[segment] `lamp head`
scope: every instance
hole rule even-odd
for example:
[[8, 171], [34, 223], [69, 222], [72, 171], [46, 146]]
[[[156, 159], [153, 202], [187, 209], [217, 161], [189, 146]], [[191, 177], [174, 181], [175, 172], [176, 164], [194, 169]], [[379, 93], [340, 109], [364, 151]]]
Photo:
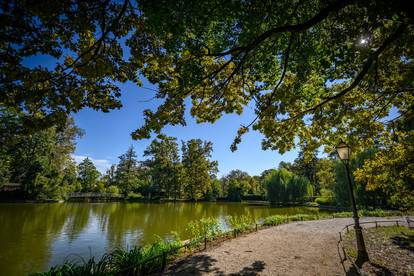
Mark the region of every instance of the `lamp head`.
[[336, 150], [341, 161], [345, 161], [345, 162], [349, 160], [350, 159], [351, 151], [350, 147], [345, 143], [343, 142], [341, 142], [337, 145]]

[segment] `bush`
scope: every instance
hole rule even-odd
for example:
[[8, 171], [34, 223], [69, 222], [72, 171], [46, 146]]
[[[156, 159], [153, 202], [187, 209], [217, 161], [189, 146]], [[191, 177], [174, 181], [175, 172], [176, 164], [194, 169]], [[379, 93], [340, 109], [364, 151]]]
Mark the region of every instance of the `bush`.
[[144, 197], [139, 193], [129, 192], [127, 195], [127, 199], [132, 200], [136, 200], [141, 199]]
[[322, 188], [320, 191], [321, 197], [316, 198], [315, 202], [319, 204], [320, 205], [325, 205], [330, 206], [335, 205], [334, 200], [334, 194], [332, 190], [328, 189], [326, 189]]
[[105, 192], [105, 185], [103, 181], [99, 181], [94, 185], [93, 190], [93, 192], [101, 193]]
[[295, 221], [310, 220], [314, 220], [319, 219], [319, 215], [302, 214], [298, 214], [294, 215], [288, 216], [288, 220], [291, 221]]
[[112, 186], [110, 186], [106, 189], [108, 193], [117, 194], [121, 193], [120, 192], [119, 188], [116, 186], [110, 185]]
[[162, 266], [163, 259], [161, 257], [163, 253], [168, 253], [166, 261], [177, 255], [182, 244], [179, 240], [178, 236], [175, 235], [173, 240], [169, 241], [165, 241], [159, 237], [155, 243], [142, 247], [134, 247], [131, 251], [126, 251], [122, 249], [115, 250], [111, 255], [111, 264], [115, 267], [117, 272], [116, 275], [122, 274], [123, 275], [144, 275], [151, 274], [158, 271]]
[[206, 238], [217, 236], [220, 232], [221, 234], [221, 229], [220, 224], [218, 219], [213, 217], [208, 217], [210, 218], [203, 218], [197, 221], [192, 221], [187, 224], [187, 226], [186, 230], [189, 234], [191, 240], [197, 240], [201, 238], [208, 237]]
[[255, 225], [255, 221], [251, 215], [242, 215], [240, 216], [227, 216], [226, 219], [227, 224], [233, 229], [238, 231], [241, 232], [245, 231], [251, 228], [254, 223]]
[[332, 198], [324, 197], [319, 197], [315, 199], [315, 202], [320, 205], [332, 206], [334, 203], [333, 204], [333, 200]]
[[282, 224], [287, 222], [288, 220], [287, 216], [275, 215], [267, 217], [263, 220], [263, 225], [268, 226], [272, 226]]
[[[395, 216], [399, 216], [412, 215], [413, 213], [411, 212], [405, 213], [401, 211], [395, 210], [390, 210], [377, 209], [373, 210], [359, 210], [357, 214], [361, 217], [370, 217], [368, 216], [375, 217], [380, 217]], [[333, 214], [333, 216], [337, 218], [348, 217], [352, 217], [352, 212], [338, 212]]]

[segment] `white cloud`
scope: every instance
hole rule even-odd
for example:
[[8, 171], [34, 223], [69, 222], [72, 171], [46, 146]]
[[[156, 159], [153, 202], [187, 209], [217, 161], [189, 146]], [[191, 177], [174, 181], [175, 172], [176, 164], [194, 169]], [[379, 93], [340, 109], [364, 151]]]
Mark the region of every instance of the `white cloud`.
[[96, 166], [97, 170], [104, 174], [106, 171], [111, 165], [110, 161], [106, 159], [97, 159], [93, 158], [90, 156], [82, 155], [78, 155], [72, 154], [72, 157], [77, 164], [78, 164], [88, 157], [94, 164]]

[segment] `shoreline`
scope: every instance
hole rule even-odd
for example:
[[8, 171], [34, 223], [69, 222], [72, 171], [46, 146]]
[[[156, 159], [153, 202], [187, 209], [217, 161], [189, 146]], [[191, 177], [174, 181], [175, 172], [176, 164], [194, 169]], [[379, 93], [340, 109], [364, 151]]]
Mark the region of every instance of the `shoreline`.
[[[341, 265], [337, 251], [338, 232], [346, 225], [352, 222], [352, 218], [327, 218], [318, 220], [294, 221], [278, 225], [262, 228], [256, 231], [246, 233], [234, 238], [219, 241], [201, 251], [185, 255], [173, 261], [166, 271], [164, 275], [202, 275], [212, 273], [217, 273], [235, 275], [241, 274], [246, 270], [266, 275], [334, 275], [344, 274], [351, 269], [351, 262]], [[363, 217], [360, 221], [365, 222], [380, 220], [389, 220], [390, 223], [397, 218], [403, 222], [402, 217]]]

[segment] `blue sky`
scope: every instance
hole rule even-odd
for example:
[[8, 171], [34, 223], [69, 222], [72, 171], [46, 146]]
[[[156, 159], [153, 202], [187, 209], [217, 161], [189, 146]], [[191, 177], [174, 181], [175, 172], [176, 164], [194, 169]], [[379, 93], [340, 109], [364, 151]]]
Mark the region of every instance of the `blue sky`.
[[[77, 141], [77, 147], [73, 157], [78, 162], [87, 157], [91, 158], [99, 170], [103, 173], [110, 165], [118, 162], [118, 156], [125, 152], [130, 145], [134, 146], [139, 159], [143, 160], [143, 152], [152, 140], [144, 140], [136, 141], [131, 138], [130, 133], [143, 124], [143, 110], [149, 108], [154, 109], [161, 103], [157, 100], [142, 102], [152, 97], [155, 93], [147, 89], [140, 88], [133, 84], [121, 84], [123, 108], [107, 113], [100, 112], [89, 109], [85, 109], [74, 115], [76, 124], [85, 131], [85, 135]], [[275, 151], [262, 151], [261, 146], [262, 134], [252, 131], [245, 135], [241, 144], [236, 152], [231, 152], [230, 147], [239, 126], [250, 122], [254, 117], [253, 109], [246, 107], [242, 115], [231, 114], [225, 115], [214, 124], [196, 124], [194, 119], [189, 114], [188, 109], [186, 114], [187, 126], [166, 127], [164, 133], [177, 138], [181, 146], [180, 140], [186, 140], [197, 138], [213, 142], [213, 151], [212, 159], [219, 162], [219, 176], [225, 175], [233, 169], [240, 169], [252, 175], [260, 174], [265, 169], [277, 167], [280, 161], [293, 161], [297, 155], [296, 150], [281, 155]], [[144, 82], [145, 87], [154, 87]]]
[[[148, 108], [155, 109], [161, 101], [155, 100], [148, 102], [143, 102], [153, 97], [155, 92], [148, 89], [141, 88], [131, 83], [119, 84], [122, 92], [121, 100], [124, 106], [120, 109], [105, 113], [88, 109], [84, 109], [73, 116], [77, 125], [85, 131], [85, 135], [77, 141], [77, 148], [72, 156], [78, 163], [88, 156], [103, 174], [109, 166], [118, 162], [118, 157], [122, 154], [132, 145], [135, 149], [140, 160], [144, 160], [143, 153], [151, 140], [134, 141], [129, 134], [144, 123], [143, 110]], [[186, 140], [197, 138], [213, 142], [213, 149], [212, 160], [217, 160], [219, 165], [219, 176], [223, 176], [233, 169], [240, 169], [252, 175], [260, 174], [263, 170], [277, 167], [280, 161], [292, 162], [297, 156], [296, 150], [281, 155], [275, 151], [262, 151], [261, 146], [262, 134], [252, 131], [243, 136], [243, 140], [235, 153], [229, 150], [240, 124], [249, 124], [254, 117], [254, 113], [251, 107], [246, 107], [242, 115], [226, 114], [214, 124], [196, 124], [194, 119], [189, 114], [189, 109], [186, 114], [187, 126], [166, 127], [163, 134], [176, 137], [181, 148], [181, 140]], [[42, 66], [52, 69], [56, 64], [56, 60], [49, 56], [39, 54], [26, 59], [22, 63], [29, 67]], [[143, 86], [149, 88], [156, 89], [156, 87], [144, 81]], [[128, 57], [128, 49], [124, 48], [126, 57]]]

